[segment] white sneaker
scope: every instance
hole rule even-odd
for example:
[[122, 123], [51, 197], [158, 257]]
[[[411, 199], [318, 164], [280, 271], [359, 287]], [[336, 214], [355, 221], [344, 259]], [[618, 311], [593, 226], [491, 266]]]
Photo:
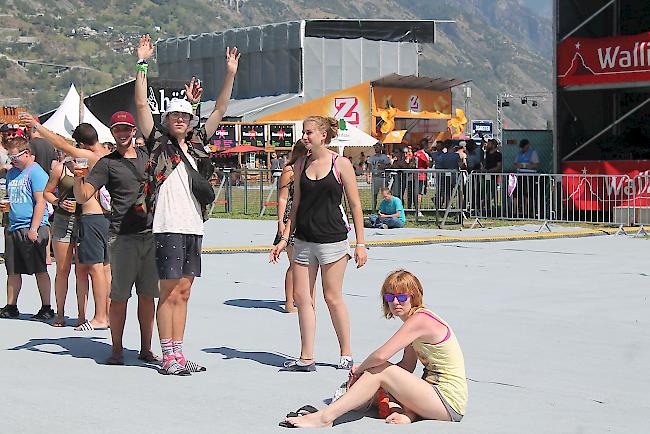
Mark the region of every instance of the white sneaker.
[[423, 217], [425, 216], [421, 213], [423, 212], [418, 211], [418, 217]]
[[350, 356], [341, 356], [340, 359], [337, 369], [350, 370], [352, 370], [351, 369], [353, 365], [353, 358]]

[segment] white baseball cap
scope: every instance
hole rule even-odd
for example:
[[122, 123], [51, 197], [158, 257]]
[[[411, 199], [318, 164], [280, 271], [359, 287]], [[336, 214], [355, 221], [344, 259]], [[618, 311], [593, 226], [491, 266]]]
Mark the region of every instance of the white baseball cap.
[[190, 114], [191, 118], [189, 124], [189, 128], [195, 128], [198, 124], [198, 117], [194, 113], [191, 103], [185, 99], [173, 98], [170, 102], [168, 106], [166, 111], [162, 114], [161, 119], [162, 125], [167, 126], [167, 117], [169, 113], [173, 112], [177, 112]]

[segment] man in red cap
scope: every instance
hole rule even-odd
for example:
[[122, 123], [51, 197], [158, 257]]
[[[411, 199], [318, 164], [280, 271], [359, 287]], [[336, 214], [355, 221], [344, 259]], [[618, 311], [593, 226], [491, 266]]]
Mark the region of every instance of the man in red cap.
[[[90, 331], [96, 329], [105, 329], [109, 328], [108, 308], [109, 302], [110, 270], [108, 254], [109, 222], [107, 218], [110, 207], [110, 198], [106, 190], [84, 202], [77, 198], [77, 203], [82, 205], [81, 215], [78, 222], [79, 232], [77, 239], [77, 254], [76, 258], [77, 276], [77, 291], [83, 299], [87, 296], [88, 288], [87, 280], [89, 275], [92, 282], [95, 311], [93, 319], [86, 320], [85, 306], [81, 305], [76, 331]], [[69, 156], [75, 158], [79, 164], [84, 159], [88, 169], [92, 168], [100, 158], [108, 153], [107, 149], [99, 142], [97, 133], [94, 127], [87, 123], [82, 123], [76, 127], [72, 135], [79, 147], [72, 145], [65, 139], [36, 122], [36, 118], [24, 112], [19, 118], [33, 134], [37, 133], [50, 145], [64, 152]]]
[[155, 246], [152, 231], [152, 216], [138, 211], [137, 203], [143, 192], [145, 176], [145, 169], [149, 156], [145, 147], [134, 147], [134, 139], [136, 132], [134, 116], [130, 113], [121, 111], [112, 115], [110, 129], [116, 143], [116, 150], [100, 159], [86, 178], [76, 177], [74, 187], [75, 197], [82, 203], [91, 198], [104, 186], [108, 189], [112, 200], [109, 245], [112, 276], [109, 310], [113, 350], [106, 364], [119, 365], [124, 364], [122, 338], [126, 319], [127, 303], [135, 284], [138, 297], [138, 317], [140, 325], [141, 345], [139, 359], [150, 362], [155, 362], [159, 360], [151, 351], [151, 345], [155, 308], [154, 299], [158, 297], [158, 275], [155, 263]]

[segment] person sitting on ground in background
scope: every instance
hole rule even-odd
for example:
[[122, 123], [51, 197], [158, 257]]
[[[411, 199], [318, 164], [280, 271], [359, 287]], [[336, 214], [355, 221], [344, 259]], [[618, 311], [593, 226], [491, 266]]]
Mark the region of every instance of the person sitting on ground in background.
[[402, 202], [399, 198], [392, 195], [391, 190], [387, 187], [382, 187], [381, 192], [383, 199], [379, 207], [379, 213], [370, 215], [369, 218], [369, 227], [388, 229], [404, 227], [406, 219], [404, 209]]
[[[389, 399], [386, 423], [407, 424], [420, 419], [460, 422], [465, 412], [468, 394], [463, 354], [455, 334], [447, 323], [430, 310], [423, 306], [423, 288], [418, 278], [406, 270], [397, 270], [388, 275], [381, 288], [382, 310], [387, 319], [398, 317], [403, 323], [399, 330], [384, 344], [368, 356], [361, 365], [355, 365], [351, 371], [346, 391], [342, 396], [320, 411], [302, 416], [288, 417], [279, 425], [287, 427], [330, 427], [337, 418], [352, 410], [363, 408], [375, 402], [378, 392], [385, 392]], [[425, 366], [422, 378], [413, 374], [418, 360]], [[402, 360], [396, 364], [388, 362], [392, 357], [403, 349]]]
[[42, 304], [41, 310], [30, 319], [46, 321], [54, 318], [54, 312], [51, 307], [51, 284], [46, 262], [49, 233], [47, 229], [48, 217], [46, 210], [46, 201], [43, 194], [48, 178], [47, 174], [35, 161], [26, 139], [22, 137], [13, 137], [7, 141], [6, 146], [13, 168], [8, 171], [6, 181], [8, 199], [2, 200], [2, 213], [9, 211], [9, 225], [5, 231], [5, 250], [4, 261], [7, 271], [7, 305], [0, 310], [0, 318], [15, 318], [19, 316], [17, 303], [22, 284], [22, 274], [35, 275]]
[[[301, 138], [295, 144], [291, 152], [291, 158], [284, 167], [279, 181], [278, 206], [278, 228], [274, 244], [277, 245], [280, 241], [283, 234], [290, 215], [294, 191], [294, 166], [296, 162], [307, 154], [307, 150]], [[293, 257], [294, 235], [291, 233], [286, 249], [289, 262], [289, 266], [285, 274], [285, 279], [284, 283], [285, 291], [285, 311], [289, 313], [298, 311], [294, 303], [293, 286]]]

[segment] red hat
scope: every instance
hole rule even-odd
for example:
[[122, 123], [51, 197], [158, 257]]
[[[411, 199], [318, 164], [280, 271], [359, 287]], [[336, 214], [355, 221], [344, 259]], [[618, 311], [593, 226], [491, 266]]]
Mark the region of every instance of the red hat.
[[124, 111], [120, 111], [113, 114], [111, 118], [111, 122], [110, 129], [117, 125], [127, 125], [135, 128], [135, 121], [133, 116], [131, 113]]

